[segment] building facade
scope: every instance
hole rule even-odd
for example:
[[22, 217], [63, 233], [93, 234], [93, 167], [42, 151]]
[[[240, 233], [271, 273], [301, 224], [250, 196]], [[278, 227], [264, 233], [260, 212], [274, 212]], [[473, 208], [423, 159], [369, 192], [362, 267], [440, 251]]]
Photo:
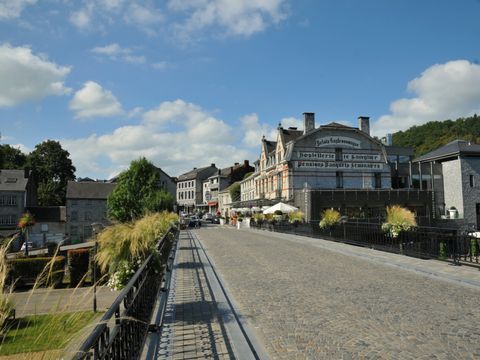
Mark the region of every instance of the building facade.
[[87, 241], [93, 234], [92, 224], [99, 223], [105, 226], [109, 225], [110, 223], [107, 217], [107, 199], [110, 193], [112, 192], [116, 185], [115, 183], [92, 181], [81, 182], [69, 181], [67, 185], [66, 206], [66, 216], [67, 220], [66, 233], [67, 238], [73, 243], [82, 242]]
[[28, 206], [35, 206], [37, 202], [36, 189], [35, 181], [29, 169], [23, 170], [0, 170], [0, 237], [8, 237], [17, 232], [17, 225], [20, 218]]
[[260, 157], [254, 174], [241, 182], [241, 193], [242, 201], [234, 207], [262, 206], [281, 201], [297, 206], [304, 211], [308, 220], [318, 221], [324, 209], [334, 207], [350, 217], [370, 217], [381, 216], [388, 204], [401, 204], [414, 209], [423, 216], [430, 216], [432, 209], [431, 195], [426, 191], [412, 190], [410, 186], [413, 180], [410, 172], [413, 149], [387, 146], [377, 139], [370, 136], [369, 117], [358, 117], [358, 128], [333, 122], [316, 127], [314, 113], [304, 113], [303, 129], [278, 127], [276, 141], [262, 140]]
[[203, 197], [204, 190], [203, 183], [206, 179], [215, 174], [218, 170], [215, 166], [215, 164], [211, 164], [210, 166], [201, 168], [195, 168], [188, 172], [178, 176], [176, 190], [176, 200], [180, 209], [188, 213], [192, 212], [198, 208], [204, 208]]

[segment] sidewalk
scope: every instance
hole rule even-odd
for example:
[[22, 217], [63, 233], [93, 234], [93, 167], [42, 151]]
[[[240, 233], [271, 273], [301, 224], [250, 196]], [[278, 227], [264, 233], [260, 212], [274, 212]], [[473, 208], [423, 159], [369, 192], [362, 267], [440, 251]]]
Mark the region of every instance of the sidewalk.
[[[450, 263], [444, 261], [429, 259], [421, 259], [372, 249], [364, 247], [353, 246], [348, 244], [298, 235], [266, 231], [269, 235], [285, 239], [292, 242], [302, 242], [326, 250], [363, 259], [368, 261], [385, 265], [391, 267], [398, 268], [436, 279], [469, 287], [471, 288], [480, 289], [480, 271], [476, 268], [463, 265], [461, 266], [455, 266]], [[239, 231], [262, 232], [265, 230], [243, 229]]]
[[250, 341], [239, 321], [238, 316], [214, 271], [203, 248], [195, 235], [188, 231], [181, 231], [172, 276], [172, 280], [163, 327], [156, 340], [147, 341], [148, 352], [147, 359], [153, 359], [256, 359], [249, 344]]

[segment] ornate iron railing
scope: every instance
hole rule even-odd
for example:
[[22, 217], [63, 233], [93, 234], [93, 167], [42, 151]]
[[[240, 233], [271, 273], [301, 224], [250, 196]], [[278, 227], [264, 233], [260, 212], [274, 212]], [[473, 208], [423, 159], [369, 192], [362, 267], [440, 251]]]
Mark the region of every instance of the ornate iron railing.
[[178, 237], [178, 230], [173, 227], [158, 241], [157, 248], [160, 254], [161, 265], [160, 269], [152, 254], [146, 259], [110, 307], [74, 356], [74, 360], [93, 359], [114, 359], [123, 360], [139, 358], [149, 329], [150, 321], [161, 285], [165, 278], [166, 271], [170, 271], [176, 241]]
[[383, 251], [398, 253], [414, 257], [436, 259], [448, 261], [457, 265], [462, 264], [476, 266], [480, 266], [480, 239], [454, 229], [448, 229], [429, 227], [418, 227], [409, 231], [402, 231], [396, 238], [382, 230], [381, 224], [363, 223], [352, 223], [348, 222], [324, 229], [319, 228], [318, 222], [312, 223], [292, 224], [283, 222], [274, 224], [266, 222], [259, 224], [252, 222], [251, 227], [261, 229], [325, 239], [347, 243], [371, 248]]

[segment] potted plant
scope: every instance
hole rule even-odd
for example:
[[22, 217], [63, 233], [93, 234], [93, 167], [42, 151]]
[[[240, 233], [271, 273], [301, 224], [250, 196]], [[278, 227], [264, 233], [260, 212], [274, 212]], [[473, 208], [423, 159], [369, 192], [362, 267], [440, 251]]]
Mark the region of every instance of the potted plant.
[[219, 217], [220, 225], [225, 225], [225, 217], [221, 216]]
[[382, 224], [382, 230], [387, 233], [393, 238], [397, 238], [402, 231], [407, 231], [417, 226], [414, 213], [407, 209], [397, 205], [392, 205], [394, 206], [387, 207], [387, 215], [386, 222]]
[[322, 229], [331, 229], [331, 228], [339, 223], [341, 219], [341, 215], [337, 210], [331, 209], [327, 209], [322, 213], [322, 218], [318, 226]]
[[450, 219], [454, 219], [458, 217], [458, 212], [455, 206], [451, 206], [448, 211], [449, 213], [449, 217]]
[[288, 221], [296, 227], [298, 226], [298, 224], [303, 222], [304, 220], [304, 213], [301, 211], [297, 211], [290, 213], [288, 216]]

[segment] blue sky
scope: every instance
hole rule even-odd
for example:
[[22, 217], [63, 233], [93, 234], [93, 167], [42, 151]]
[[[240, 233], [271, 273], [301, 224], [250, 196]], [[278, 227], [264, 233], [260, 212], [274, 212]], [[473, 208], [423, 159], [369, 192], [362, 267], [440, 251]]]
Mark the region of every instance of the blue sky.
[[480, 13], [480, 1], [412, 0], [296, 0], [168, 0], [164, 1], [90, 0], [77, 1], [55, 0], [0, 0], [0, 129], [3, 141], [28, 151], [45, 139], [59, 140], [70, 153], [80, 177], [106, 178], [124, 169], [132, 159], [145, 156], [174, 176], [195, 167], [215, 163], [221, 166], [258, 158], [261, 135], [273, 136], [277, 124], [301, 127], [301, 112], [315, 112], [317, 126], [334, 120], [355, 125], [358, 115], [370, 116], [374, 135], [380, 135], [430, 121], [467, 116], [480, 111], [480, 56], [478, 20]]

